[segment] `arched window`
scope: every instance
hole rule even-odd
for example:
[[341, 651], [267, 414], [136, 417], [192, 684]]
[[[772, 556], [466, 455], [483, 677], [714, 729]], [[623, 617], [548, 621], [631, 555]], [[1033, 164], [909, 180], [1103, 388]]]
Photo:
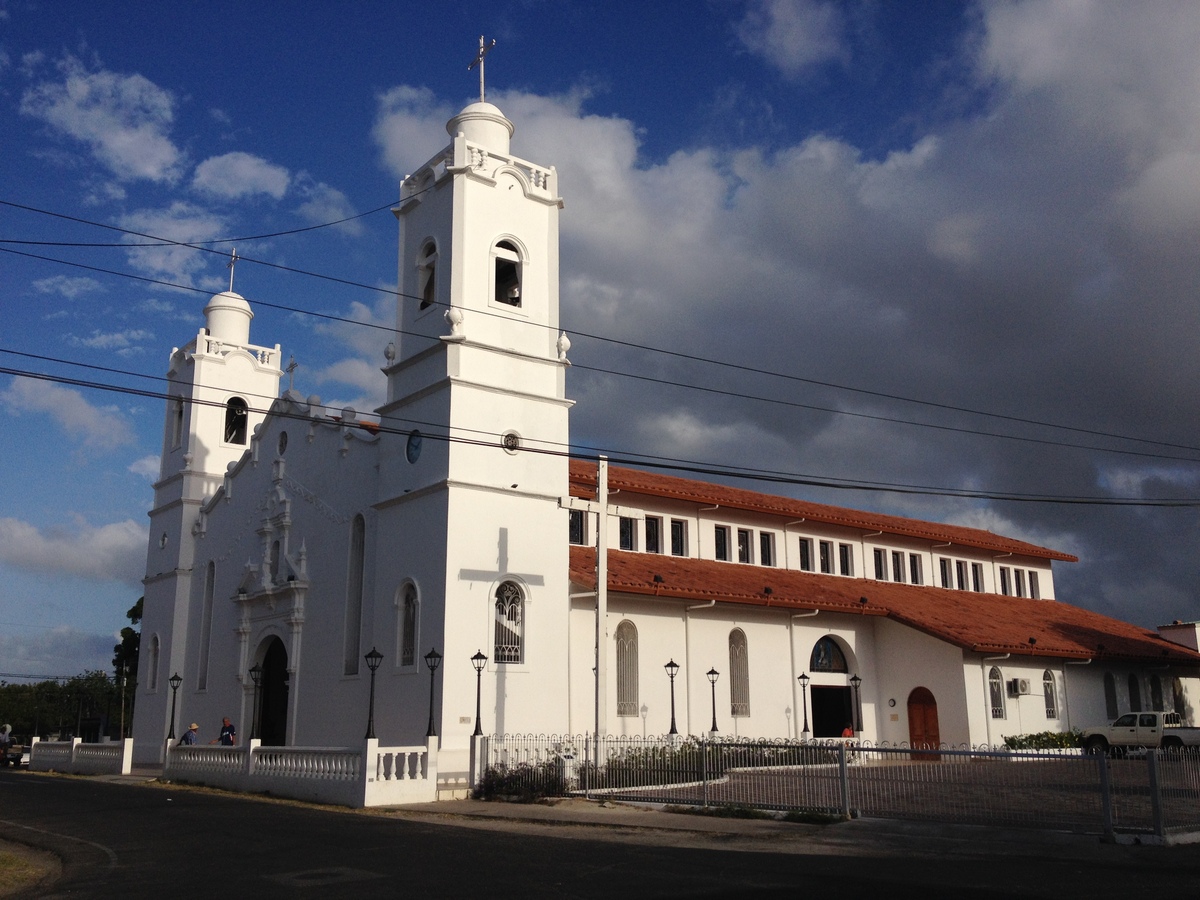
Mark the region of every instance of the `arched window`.
[[1057, 693], [1055, 680], [1052, 671], [1046, 670], [1043, 674], [1043, 685], [1046, 715], [1046, 719], [1056, 719], [1058, 715]]
[[415, 664], [417, 640], [418, 597], [415, 585], [410, 582], [403, 587], [403, 594], [400, 606], [400, 627], [398, 659], [401, 666], [411, 666]]
[[239, 397], [233, 397], [227, 402], [226, 407], [224, 438], [225, 442], [233, 444], [242, 445], [246, 444], [247, 426], [247, 413], [248, 407], [246, 401]]
[[1128, 676], [1128, 683], [1130, 710], [1132, 712], [1140, 712], [1142, 709], [1142, 700], [1140, 684], [1139, 680], [1136, 674], [1132, 673]]
[[819, 672], [835, 672], [846, 673], [848, 669], [844, 653], [838, 644], [832, 637], [826, 636], [817, 641], [812, 652], [810, 662], [810, 671]]
[[992, 719], [1002, 719], [1006, 718], [1005, 705], [1005, 696], [1003, 678], [1000, 669], [996, 667], [991, 667], [988, 678]]
[[495, 638], [493, 659], [495, 663], [506, 663], [519, 664], [523, 662], [524, 613], [524, 597], [518, 585], [510, 580], [499, 584], [495, 594]]
[[206, 690], [207, 684], [212, 623], [215, 573], [215, 563], [211, 560], [207, 566], [205, 575], [204, 592], [200, 633], [200, 642], [198, 662], [198, 679], [197, 686], [198, 690]]
[[522, 306], [521, 259], [518, 249], [511, 241], [503, 240], [497, 243], [492, 252], [494, 264], [494, 302], [516, 307]]
[[365, 520], [361, 514], [355, 516], [352, 526], [349, 556], [345, 619], [344, 650], [344, 675], [356, 675], [359, 669], [365, 550]]
[[184, 419], [184, 403], [181, 397], [176, 396], [172, 398], [171, 425], [171, 449], [179, 448], [182, 443]]
[[271, 543], [269, 562], [269, 572], [272, 583], [277, 583], [279, 579], [280, 561], [280, 541], [276, 540]]
[[420, 298], [419, 309], [424, 310], [436, 304], [436, 294], [437, 290], [436, 275], [437, 254], [436, 245], [430, 241], [424, 245], [421, 251], [418, 263], [418, 294]]
[[1155, 674], [1150, 676], [1150, 696], [1152, 709], [1156, 711], [1165, 711], [1163, 688], [1160, 676]]
[[638, 634], [635, 624], [628, 620], [624, 620], [618, 626], [615, 634], [617, 674], [617, 716], [639, 716], [638, 667]]
[[1115, 678], [1112, 672], [1106, 672], [1104, 675], [1104, 688], [1106, 707], [1106, 713], [1107, 717], [1110, 721], [1116, 719], [1120, 713], [1119, 708], [1115, 683]]
[[1182, 679], [1180, 677], [1173, 678], [1172, 687], [1173, 696], [1172, 698], [1174, 711], [1181, 717], [1181, 721], [1186, 721], [1186, 705]]
[[750, 716], [750, 701], [748, 655], [747, 639], [742, 629], [733, 629], [729, 635], [729, 656], [731, 711], [733, 717]]
[[156, 691], [158, 687], [159, 666], [160, 652], [160, 639], [157, 634], [153, 634], [149, 643], [149, 648], [147, 682], [147, 689], [150, 691]]

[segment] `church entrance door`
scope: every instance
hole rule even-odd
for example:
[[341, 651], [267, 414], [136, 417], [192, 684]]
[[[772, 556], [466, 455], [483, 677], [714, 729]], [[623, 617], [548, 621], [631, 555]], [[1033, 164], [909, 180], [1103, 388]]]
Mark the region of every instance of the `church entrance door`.
[[[933, 695], [927, 688], [917, 687], [910, 694], [907, 703], [910, 741], [910, 746], [914, 749], [936, 749], [940, 744], [940, 736], [936, 701]], [[937, 753], [913, 753], [913, 759], [941, 759]]]
[[840, 737], [848, 723], [853, 723], [851, 689], [847, 687], [829, 686], [811, 686], [813, 738]]
[[286, 742], [286, 736], [288, 697], [287, 653], [283, 643], [278, 637], [272, 637], [268, 645], [261, 664], [263, 669], [259, 735], [264, 746], [283, 746]]

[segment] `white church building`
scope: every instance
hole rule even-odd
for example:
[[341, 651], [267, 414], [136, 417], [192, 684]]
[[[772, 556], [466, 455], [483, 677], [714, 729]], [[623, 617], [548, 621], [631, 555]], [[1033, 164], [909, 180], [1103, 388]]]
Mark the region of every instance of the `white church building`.
[[1057, 601], [1052, 566], [1074, 557], [986, 531], [867, 513], [569, 457], [568, 341], [559, 328], [558, 181], [555, 169], [511, 156], [513, 126], [493, 104], [468, 105], [446, 125], [451, 142], [401, 184], [397, 332], [385, 351], [387, 400], [370, 422], [281, 386], [280, 348], [250, 342], [251, 305], [232, 291], [212, 296], [195, 339], [171, 352], [161, 468], [151, 515], [134, 739], [137, 761], [160, 761], [165, 737], [197, 722], [211, 739], [225, 715], [268, 745], [351, 746], [363, 739], [373, 684], [374, 728], [382, 742], [418, 744], [430, 728], [441, 738], [440, 772], [450, 778], [465, 772], [478, 709], [486, 733], [700, 734], [799, 739], [840, 735], [848, 724], [864, 741], [995, 745], [1006, 736], [1087, 725], [1129, 710], [1175, 707], [1191, 719], [1200, 665], [1196, 626], [1175, 624], [1158, 634]]

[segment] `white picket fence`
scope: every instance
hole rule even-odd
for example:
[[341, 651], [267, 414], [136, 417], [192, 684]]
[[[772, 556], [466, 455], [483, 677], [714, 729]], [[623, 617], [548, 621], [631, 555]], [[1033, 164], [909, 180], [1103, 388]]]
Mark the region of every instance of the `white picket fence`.
[[52, 771], [79, 775], [130, 774], [132, 763], [133, 739], [127, 738], [121, 741], [101, 743], [84, 743], [79, 737], [68, 741], [44, 741], [34, 738], [31, 743], [29, 769], [33, 771]]
[[167, 744], [163, 779], [203, 784], [241, 792], [268, 793], [275, 796], [358, 808], [426, 802], [437, 800], [437, 737], [430, 737], [425, 745], [402, 747], [380, 747], [377, 739], [367, 739], [361, 748], [338, 748], [262, 746], [257, 739], [242, 747]]

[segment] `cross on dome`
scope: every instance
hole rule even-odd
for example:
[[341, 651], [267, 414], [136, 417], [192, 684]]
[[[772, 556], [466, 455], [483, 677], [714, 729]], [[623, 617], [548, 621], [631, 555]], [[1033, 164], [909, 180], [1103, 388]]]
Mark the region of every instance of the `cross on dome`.
[[479, 70], [480, 94], [480, 102], [486, 102], [485, 95], [485, 85], [484, 68], [485, 58], [487, 54], [496, 44], [495, 38], [490, 43], [486, 43], [483, 34], [479, 38], [479, 48], [476, 57], [468, 66], [468, 72], [478, 66]]

